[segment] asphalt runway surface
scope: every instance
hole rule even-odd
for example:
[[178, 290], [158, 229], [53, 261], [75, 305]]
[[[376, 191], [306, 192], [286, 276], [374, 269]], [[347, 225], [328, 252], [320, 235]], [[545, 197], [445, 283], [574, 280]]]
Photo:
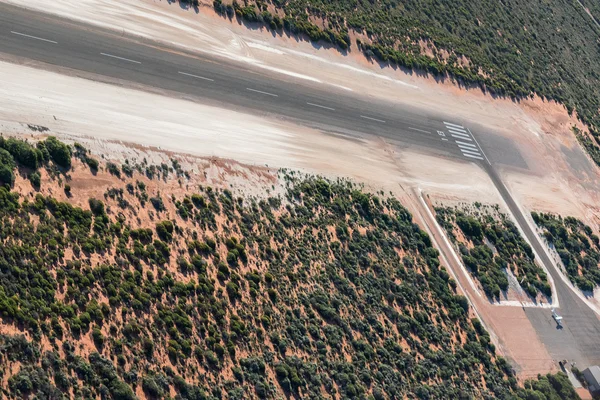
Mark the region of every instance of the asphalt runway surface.
[[491, 132], [483, 132], [475, 125], [432, 110], [396, 105], [324, 84], [305, 81], [202, 53], [194, 53], [146, 39], [130, 37], [120, 33], [0, 3], [0, 53], [109, 78], [171, 93], [207, 104], [284, 119], [329, 133], [355, 137], [375, 135], [399, 146], [420, 149], [436, 154], [479, 164], [489, 175], [530, 242], [554, 279], [560, 304], [559, 311], [564, 318], [564, 329], [557, 329], [549, 309], [527, 308], [525, 312], [553, 357], [576, 361], [580, 367], [600, 363], [600, 319], [561, 280], [537, 238], [501, 180], [494, 166], [500, 163], [526, 169], [526, 163], [514, 144]]

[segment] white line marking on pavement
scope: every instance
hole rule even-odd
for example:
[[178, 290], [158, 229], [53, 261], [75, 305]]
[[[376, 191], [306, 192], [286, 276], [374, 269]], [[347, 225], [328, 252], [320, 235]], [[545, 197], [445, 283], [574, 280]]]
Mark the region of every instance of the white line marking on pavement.
[[458, 139], [472, 141], [469, 137], [458, 136], [454, 134], [451, 134], [452, 137], [453, 135], [453, 137]]
[[469, 146], [474, 148], [478, 148], [473, 144], [472, 143], [460, 142], [459, 140], [455, 140], [455, 142], [456, 142], [458, 146], [464, 145], [465, 146]]
[[139, 64], [141, 64], [141, 62], [134, 60], [122, 57], [105, 53], [99, 53], [104, 56], [113, 58], [129, 62]]
[[464, 133], [453, 131], [448, 131], [452, 134], [458, 135], [459, 136], [470, 137], [466, 132]]
[[445, 128], [449, 130], [447, 131], [451, 133], [456, 133], [458, 135], [464, 135], [468, 136], [470, 135], [466, 132], [468, 131], [460, 131], [456, 129], [449, 128]]
[[371, 120], [383, 123], [387, 122], [386, 121], [379, 119], [366, 116], [362, 115], [360, 115], [360, 117], [368, 120]]
[[335, 109], [333, 108], [322, 105], [317, 104], [308, 102], [306, 104], [316, 107], [325, 109], [333, 111], [335, 111]]
[[482, 155], [479, 151], [467, 149], [462, 149], [461, 147], [461, 152], [465, 154], [472, 154], [480, 156]]
[[466, 130], [452, 127], [446, 127], [449, 131], [456, 132], [465, 133], [466, 135], [467, 131]]
[[424, 130], [416, 128], [410, 127], [408, 127], [408, 129], [416, 131], [430, 134], [431, 132]]
[[483, 151], [483, 150], [479, 144], [476, 138], [473, 136], [471, 131], [469, 130], [468, 130], [471, 135], [475, 141], [477, 145], [481, 150], [482, 153], [489, 165], [491, 165], [491, 163]]
[[466, 154], [462, 154], [466, 157], [472, 158], [480, 160], [484, 160], [484, 158], [482, 157]]
[[469, 154], [481, 156], [481, 153], [477, 151], [472, 150], [460, 149], [463, 154]]
[[475, 147], [476, 146], [469, 147], [457, 143], [458, 147], [462, 149], [474, 151], [478, 151], [480, 150]]
[[440, 138], [444, 141], [448, 141], [448, 139], [446, 138], [442, 138], [444, 137]]
[[274, 97], [278, 97], [278, 95], [276, 94], [271, 93], [258, 90], [250, 88], [245, 88], [249, 91], [250, 91], [266, 95]]
[[192, 74], [179, 71], [178, 73], [182, 75], [183, 75], [200, 79], [210, 81], [214, 81], [214, 79], [208, 78], [205, 77]]
[[444, 121], [444, 124], [447, 126], [453, 126], [459, 128], [464, 128], [463, 126], [447, 122]]
[[17, 35], [29, 38], [38, 40], [55, 44], [58, 44], [58, 42], [51, 40], [38, 37], [22, 33], [14, 31], [11, 31], [11, 33]]

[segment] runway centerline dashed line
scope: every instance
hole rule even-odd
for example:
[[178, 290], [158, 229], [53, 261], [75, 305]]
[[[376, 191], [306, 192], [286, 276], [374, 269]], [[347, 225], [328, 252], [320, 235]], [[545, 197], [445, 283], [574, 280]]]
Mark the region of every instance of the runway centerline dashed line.
[[278, 97], [278, 95], [276, 94], [271, 93], [255, 89], [250, 88], [246, 88], [246, 90], [257, 93], [274, 97]]
[[331, 107], [326, 106], [314, 103], [309, 102], [305, 103], [307, 104], [314, 107], [326, 109], [331, 111], [335, 111], [335, 109]]
[[199, 79], [209, 81], [214, 81], [214, 79], [209, 78], [201, 76], [188, 73], [180, 71], [178, 73], [182, 75], [183, 75]]
[[365, 119], [379, 122], [384, 123], [387, 121], [375, 118], [362, 115], [359, 116], [364, 119]]
[[128, 62], [137, 64], [141, 64], [141, 62], [123, 57], [118, 56], [106, 53], [100, 53], [101, 55], [112, 58], [117, 59]]
[[11, 31], [12, 34], [37, 40], [55, 44], [58, 44], [58, 42], [51, 40], [35, 36], [22, 33], [14, 31]]
[[421, 129], [412, 127], [408, 127], [409, 130], [411, 130], [419, 132], [426, 133], [430, 134], [432, 132]]

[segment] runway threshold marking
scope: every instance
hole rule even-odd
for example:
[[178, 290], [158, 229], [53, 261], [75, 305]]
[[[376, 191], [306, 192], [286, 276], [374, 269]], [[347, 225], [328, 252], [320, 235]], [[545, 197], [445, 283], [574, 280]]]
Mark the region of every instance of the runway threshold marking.
[[475, 155], [480, 156], [482, 155], [476, 150], [472, 149], [467, 149], [461, 148], [461, 152], [466, 155], [467, 154]]
[[484, 158], [483, 157], [467, 154], [465, 154], [463, 153], [464, 156], [470, 158], [472, 158], [480, 160], [484, 160]]
[[14, 31], [11, 31], [12, 34], [29, 38], [37, 40], [55, 44], [58, 44], [58, 42], [51, 40], [30, 35]]
[[477, 148], [476, 145], [472, 144], [473, 143], [462, 142], [458, 140], [455, 141], [460, 148], [461, 145], [466, 146], [468, 146], [473, 148]]
[[[488, 159], [483, 152], [483, 151], [470, 131], [466, 128], [464, 126], [444, 121], [444, 124], [447, 130], [454, 139], [456, 144], [464, 157], [480, 160]], [[474, 139], [476, 143], [473, 143]]]
[[444, 123], [447, 127], [450, 126], [461, 128], [465, 129], [464, 128], [464, 127], [460, 125], [452, 123], [451, 123], [444, 121]]
[[265, 95], [266, 95], [274, 97], [278, 97], [278, 95], [276, 94], [271, 93], [263, 91], [250, 88], [246, 88], [246, 90], [253, 92], [259, 93]]
[[336, 110], [334, 108], [322, 105], [309, 102], [307, 102], [308, 105], [312, 106], [329, 110], [334, 111]]
[[128, 62], [132, 63], [141, 64], [141, 62], [139, 61], [134, 60], [118, 56], [106, 53], [99, 53], [102, 55], [108, 57], [117, 59]]
[[199, 79], [209, 81], [214, 81], [214, 79], [209, 78], [201, 76], [188, 73], [180, 71], [178, 73], [182, 75], [183, 75]]
[[464, 136], [460, 136], [453, 134], [450, 135], [454, 137], [455, 138], [465, 140], [472, 141], [472, 139], [468, 137]]
[[481, 151], [481, 152], [485, 158], [485, 159], [490, 166], [491, 164], [491, 163], [488, 158], [486, 154], [483, 151], [476, 138], [472, 135], [471, 131], [467, 128], [468, 131], [471, 135], [475, 141], [477, 145]]
[[386, 123], [386, 121], [384, 120], [379, 119], [375, 118], [362, 115], [360, 115], [360, 117], [365, 119], [374, 121], [382, 123]]

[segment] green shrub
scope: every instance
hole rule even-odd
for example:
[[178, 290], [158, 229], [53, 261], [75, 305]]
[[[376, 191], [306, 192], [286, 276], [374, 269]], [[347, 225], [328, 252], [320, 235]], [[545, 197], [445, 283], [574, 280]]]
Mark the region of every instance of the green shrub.
[[33, 187], [37, 189], [40, 189], [41, 183], [41, 176], [39, 172], [38, 171], [34, 171], [36, 172], [33, 172], [28, 175], [28, 179], [29, 179]]

